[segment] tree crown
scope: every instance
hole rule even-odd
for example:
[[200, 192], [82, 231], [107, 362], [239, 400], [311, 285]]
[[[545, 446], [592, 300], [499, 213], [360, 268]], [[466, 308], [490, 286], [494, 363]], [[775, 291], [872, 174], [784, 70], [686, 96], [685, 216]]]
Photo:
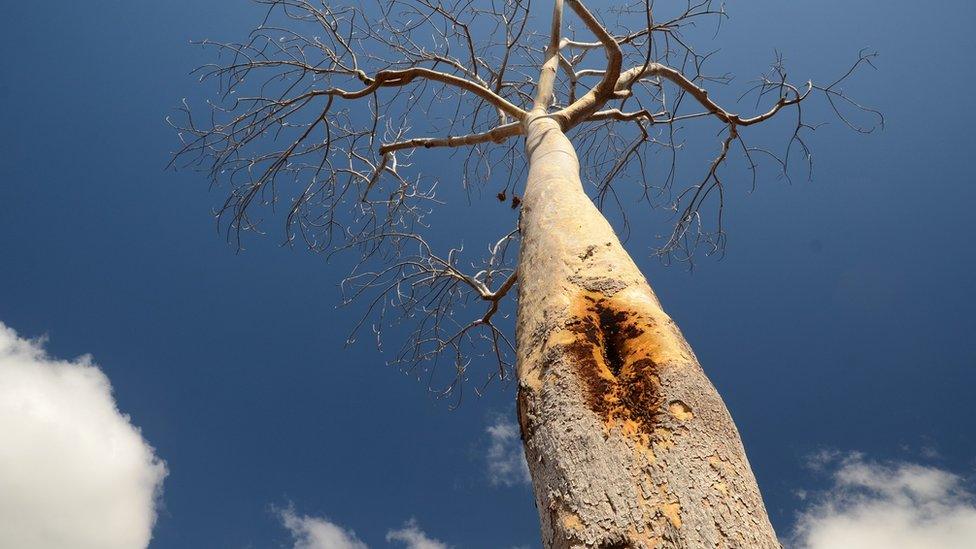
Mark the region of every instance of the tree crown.
[[[419, 174], [425, 148], [449, 148], [461, 151], [461, 183], [468, 189], [496, 185], [498, 199], [516, 207], [526, 160], [518, 139], [534, 116], [547, 116], [557, 121], [579, 149], [584, 174], [599, 206], [616, 197], [620, 183], [636, 181], [639, 198], [674, 215], [673, 229], [657, 249], [665, 260], [690, 261], [698, 249], [721, 253], [726, 240], [722, 222], [725, 189], [720, 169], [734, 149], [745, 155], [754, 183], [760, 158], [771, 159], [780, 174], [788, 178], [792, 155], [812, 161], [804, 136], [816, 128], [804, 119], [802, 105], [813, 95], [823, 96], [843, 123], [860, 132], [872, 131], [853, 122], [850, 109], [871, 115], [882, 126], [883, 116], [845, 96], [841, 84], [876, 55], [863, 51], [841, 77], [827, 84], [790, 82], [781, 56], [741, 96], [755, 100], [754, 113], [744, 114], [713, 99], [708, 87], [728, 84], [732, 77], [707, 73], [708, 54], [695, 50], [689, 37], [696, 25], [725, 20], [724, 7], [710, 0], [662, 4], [639, 0], [595, 15], [581, 0], [553, 0], [550, 26], [537, 29], [531, 0], [395, 0], [375, 4], [320, 2], [309, 0], [256, 0], [268, 9], [263, 21], [242, 42], [200, 42], [218, 53], [218, 61], [198, 68], [201, 80], [216, 82], [218, 94], [204, 120], [194, 115], [185, 100], [176, 127], [182, 142], [173, 162], [202, 169], [214, 183], [230, 190], [216, 217], [238, 248], [244, 231], [261, 231], [260, 211], [286, 201], [284, 219], [286, 243], [299, 241], [316, 251], [358, 250], [361, 262], [343, 284], [344, 302], [368, 295], [368, 310], [357, 331], [371, 318], [378, 338], [385, 322], [412, 319], [416, 327], [393, 361], [412, 369], [422, 365], [432, 374], [440, 360], [450, 361], [453, 374], [443, 393], [454, 391], [479, 352], [498, 361], [498, 376], [506, 377], [514, 345], [496, 320], [501, 301], [518, 282], [512, 249], [519, 229], [495, 237], [480, 262], [464, 264], [460, 245], [440, 255], [428, 241], [426, 218], [439, 203], [435, 183]], [[701, 174], [689, 179], [676, 175], [680, 128], [700, 121], [718, 123], [718, 152]], [[780, 152], [746, 143], [743, 130], [789, 111], [794, 119]], [[647, 167], [645, 158], [654, 149], [666, 152], [666, 169]], [[470, 320], [461, 320], [463, 308], [484, 307]]]

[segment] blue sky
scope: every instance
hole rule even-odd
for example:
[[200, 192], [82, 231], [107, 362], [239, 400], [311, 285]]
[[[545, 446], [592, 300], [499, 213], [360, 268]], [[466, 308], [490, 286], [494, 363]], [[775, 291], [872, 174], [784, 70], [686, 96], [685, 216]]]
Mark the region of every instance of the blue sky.
[[[252, 239], [241, 254], [216, 234], [210, 212], [224, 197], [195, 172], [163, 170], [178, 142], [164, 120], [183, 96], [198, 101], [210, 94], [188, 72], [211, 57], [187, 41], [200, 38], [241, 39], [260, 14], [249, 2], [228, 1], [96, 2], [13, 3], [5, 11], [8, 23], [0, 37], [0, 225], [0, 321], [27, 339], [47, 335], [50, 356], [69, 358], [90, 354], [114, 387], [114, 399], [168, 468], [151, 547], [285, 547], [293, 543], [279, 511], [329, 518], [373, 547], [385, 546], [388, 533], [410, 523], [449, 545], [479, 548], [539, 545], [538, 520], [529, 488], [517, 479], [494, 483], [488, 456], [513, 408], [513, 386], [494, 383], [481, 398], [469, 391], [457, 411], [429, 395], [424, 384], [389, 367], [367, 339], [343, 347], [357, 309], [337, 309], [339, 282], [352, 264], [280, 246], [280, 232]], [[970, 411], [976, 378], [976, 249], [969, 240], [976, 188], [971, 166], [973, 65], [972, 2], [946, 1], [937, 8], [905, 2], [730, 2], [712, 66], [739, 75], [733, 90], [766, 68], [775, 49], [783, 53], [795, 78], [828, 79], [849, 64], [863, 46], [879, 50], [878, 71], [863, 71], [848, 89], [886, 114], [884, 132], [861, 136], [832, 122], [810, 139], [815, 156], [814, 181], [778, 182], [769, 170], [752, 195], [740, 168], [726, 214], [729, 244], [724, 260], [701, 258], [694, 271], [662, 265], [650, 255], [655, 211], [633, 215], [629, 249], [684, 332], [735, 417], [777, 532], [787, 536], [810, 502], [797, 494], [830, 491], [838, 478], [810, 464], [810, 456], [863, 454], [858, 463], [916, 464], [956, 475], [964, 487], [976, 468], [976, 416]], [[514, 214], [494, 202], [492, 188], [468, 202], [460, 191], [447, 188], [450, 212], [440, 219], [444, 233], [463, 232], [469, 219], [510, 222]], [[448, 162], [426, 168], [440, 171], [446, 188], [454, 172]], [[811, 119], [832, 120], [822, 103], [808, 112]], [[688, 132], [710, 139], [712, 127]]]

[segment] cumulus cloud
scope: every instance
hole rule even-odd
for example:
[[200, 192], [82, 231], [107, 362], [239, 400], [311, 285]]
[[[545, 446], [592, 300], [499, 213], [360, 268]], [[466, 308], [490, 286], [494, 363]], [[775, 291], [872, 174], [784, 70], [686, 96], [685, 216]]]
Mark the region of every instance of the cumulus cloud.
[[492, 484], [497, 485], [511, 486], [530, 483], [530, 476], [519, 434], [519, 428], [517, 424], [503, 417], [499, 417], [490, 425], [486, 429], [490, 439], [490, 444], [486, 455], [489, 478]]
[[294, 549], [367, 549], [367, 545], [357, 538], [356, 533], [344, 529], [338, 525], [324, 518], [297, 515], [293, 509], [289, 508], [279, 513], [282, 523], [290, 532], [294, 540]]
[[43, 549], [68, 548], [130, 549], [147, 547], [156, 517], [156, 508], [166, 468], [129, 418], [116, 407], [108, 377], [87, 356], [74, 360], [57, 360], [46, 355], [42, 342], [23, 339], [0, 322], [0, 547]]
[[859, 549], [957, 549], [972, 548], [976, 542], [976, 498], [967, 490], [961, 477], [940, 469], [909, 463], [883, 464], [866, 460], [863, 455], [857, 453], [843, 456], [835, 452], [825, 452], [813, 457], [810, 464], [821, 471], [832, 470], [833, 487], [815, 498], [811, 507], [799, 516], [793, 540], [793, 546], [802, 549], [843, 549], [855, 547]]
[[395, 541], [403, 543], [407, 549], [449, 549], [448, 545], [438, 540], [428, 537], [419, 527], [414, 519], [412, 519], [405, 523], [401, 529], [388, 531], [385, 539], [389, 542]]

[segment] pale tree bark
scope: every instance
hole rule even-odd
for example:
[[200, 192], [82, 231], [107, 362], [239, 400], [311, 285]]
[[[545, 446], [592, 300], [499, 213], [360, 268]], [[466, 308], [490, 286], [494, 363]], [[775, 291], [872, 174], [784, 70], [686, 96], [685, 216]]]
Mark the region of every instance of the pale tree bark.
[[[816, 127], [804, 121], [801, 106], [813, 92], [822, 95], [844, 123], [862, 132], [841, 108], [882, 116], [846, 97], [839, 86], [874, 54], [862, 52], [848, 72], [828, 86], [790, 84], [780, 58], [751, 90], [767, 107], [748, 117], [719, 104], [704, 86], [716, 81], [701, 72], [708, 55], [697, 54], [681, 37], [682, 30], [704, 17], [724, 16], [724, 9], [708, 0], [690, 2], [674, 14], [656, 19], [650, 0], [614, 7], [621, 24], [608, 27], [579, 0], [554, 0], [549, 35], [526, 31], [531, 12], [528, 1], [432, 2], [428, 0], [388, 0], [374, 8], [308, 0], [259, 0], [270, 12], [245, 43], [209, 43], [225, 56], [225, 64], [203, 66], [201, 77], [217, 79], [222, 98], [200, 125], [185, 105], [177, 156], [232, 189], [217, 215], [239, 247], [241, 232], [260, 229], [259, 206], [275, 209], [281, 188], [293, 189], [286, 209], [286, 243], [302, 241], [315, 251], [359, 250], [361, 261], [342, 285], [346, 302], [369, 295], [367, 311], [353, 332], [367, 324], [379, 345], [384, 326], [411, 323], [415, 328], [390, 362], [431, 381], [444, 361], [452, 379], [438, 395], [459, 395], [477, 357], [491, 357], [499, 367], [488, 377], [508, 378], [515, 357], [518, 385], [517, 408], [546, 549], [779, 548], [735, 425], [691, 349], [602, 214], [583, 190], [579, 159], [567, 133], [599, 150], [587, 165], [611, 166], [597, 186], [598, 199], [629, 174], [643, 180], [643, 197], [675, 195], [662, 205], [677, 213], [672, 234], [659, 252], [689, 260], [700, 244], [721, 250], [724, 185], [718, 171], [736, 146], [755, 173], [754, 155], [772, 158], [786, 173], [791, 152], [810, 156], [802, 135]], [[439, 255], [423, 235], [427, 216], [440, 201], [430, 183], [406, 173], [423, 149], [468, 147], [462, 181], [488, 183], [496, 173], [509, 176], [497, 198], [522, 207], [518, 228], [497, 239], [479, 263], [462, 257], [463, 245]], [[675, 126], [694, 119], [721, 122], [719, 152], [701, 177], [673, 190], [674, 158], [658, 186], [649, 183], [642, 156], [652, 145], [676, 152]], [[741, 132], [788, 110], [796, 117], [784, 155], [746, 144]], [[515, 342], [499, 324], [501, 302], [518, 287]], [[562, 36], [565, 16], [572, 13], [596, 42]], [[710, 231], [700, 215], [708, 202], [717, 202], [717, 225]], [[422, 118], [438, 135], [413, 136], [410, 121]], [[521, 201], [514, 193], [525, 161], [529, 170]], [[354, 116], [346, 103], [360, 101], [368, 116]], [[455, 104], [446, 115], [426, 110], [446, 102]], [[513, 266], [508, 252], [520, 238], [519, 260]], [[607, 64], [596, 66], [587, 54], [602, 51]], [[472, 37], [475, 29], [494, 29], [485, 41]], [[525, 137], [524, 159], [513, 139]], [[633, 142], [617, 132], [630, 128]]]
[[576, 548], [779, 547], [738, 433], [728, 411], [674, 322], [663, 310], [655, 294], [606, 221], [583, 191], [575, 149], [554, 120], [539, 115], [526, 123], [526, 151], [530, 166], [520, 225], [523, 240], [519, 260], [519, 292], [517, 326], [518, 415], [542, 527], [544, 546], [548, 549]]

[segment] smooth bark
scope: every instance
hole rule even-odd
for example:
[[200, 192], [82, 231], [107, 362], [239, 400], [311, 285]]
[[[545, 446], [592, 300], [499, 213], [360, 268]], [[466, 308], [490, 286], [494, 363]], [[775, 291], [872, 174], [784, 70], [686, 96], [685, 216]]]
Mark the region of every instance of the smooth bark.
[[544, 546], [548, 549], [577, 548], [707, 548], [718, 547], [779, 548], [737, 431], [722, 400], [702, 370], [694, 354], [609, 225], [582, 189], [576, 153], [556, 120], [534, 111], [525, 124], [527, 154], [530, 166], [520, 222], [522, 241], [519, 263], [519, 292], [517, 334], [518, 370], [518, 415], [541, 521]]

